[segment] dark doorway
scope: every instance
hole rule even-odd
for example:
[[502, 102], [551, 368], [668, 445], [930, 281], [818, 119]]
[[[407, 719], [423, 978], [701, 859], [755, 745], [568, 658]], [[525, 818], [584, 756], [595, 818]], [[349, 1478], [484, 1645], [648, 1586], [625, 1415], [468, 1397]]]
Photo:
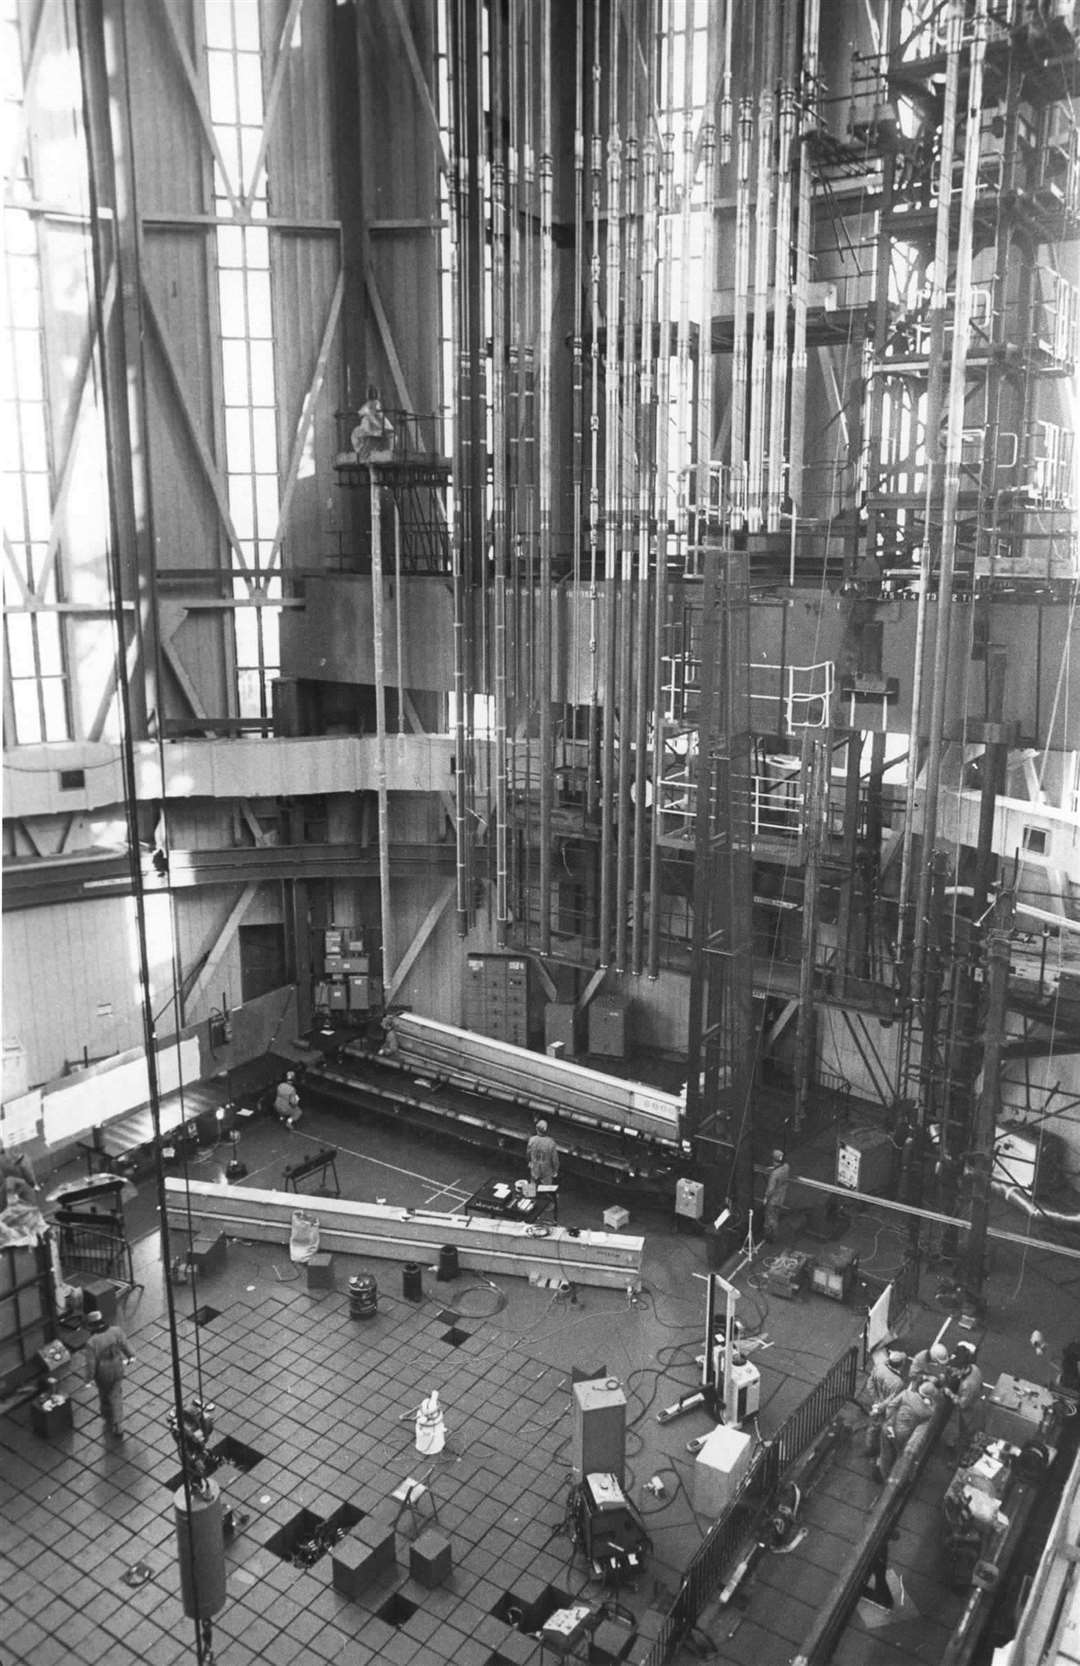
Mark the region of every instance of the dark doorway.
[[241, 1000], [246, 1003], [290, 982], [286, 973], [284, 926], [277, 924], [259, 925], [240, 925], [239, 932], [241, 971]]

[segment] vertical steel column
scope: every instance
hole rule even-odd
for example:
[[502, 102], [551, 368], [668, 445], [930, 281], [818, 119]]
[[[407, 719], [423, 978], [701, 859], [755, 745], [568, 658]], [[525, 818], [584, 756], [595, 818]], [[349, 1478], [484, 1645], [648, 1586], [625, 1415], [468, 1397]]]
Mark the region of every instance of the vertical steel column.
[[[155, 543], [147, 457], [149, 440], [146, 425], [146, 373], [143, 356], [141, 233], [136, 194], [134, 136], [131, 125], [125, 8], [109, 0], [89, 0], [79, 21], [79, 48], [94, 267], [94, 292], [88, 302], [96, 315], [101, 357], [102, 395], [108, 442], [104, 453], [110, 513], [126, 593], [132, 604], [133, 640], [126, 644], [118, 675], [123, 681], [138, 737], [161, 737], [160, 680]], [[113, 277], [116, 299], [108, 314], [104, 302]]]
[[815, 971], [815, 950], [817, 938], [822, 843], [827, 818], [831, 756], [829, 738], [805, 729], [803, 766], [804, 794], [803, 908], [802, 912], [798, 1002], [795, 1039], [793, 1128], [801, 1130], [806, 1117], [816, 1044]]
[[701, 593], [701, 682], [694, 864], [694, 914], [688, 1016], [687, 1136], [703, 1133], [717, 1121], [727, 1126], [734, 1144], [729, 1194], [734, 1209], [747, 1215], [752, 1205], [753, 1168], [751, 1095], [753, 1068], [752, 962], [750, 944], [751, 875], [748, 561], [745, 552], [719, 548], [711, 541], [706, 548]]
[[[153, 534], [148, 483], [137, 467], [137, 458], [146, 456], [143, 398], [145, 383], [140, 358], [138, 228], [134, 183], [124, 5], [86, 0], [74, 9], [88, 178], [93, 292], [91, 300], [98, 322], [97, 356], [102, 385], [109, 523], [107, 558], [128, 864], [135, 917], [140, 1010], [155, 1158], [155, 1183], [160, 1217], [162, 1262], [168, 1267], [170, 1256], [164, 1173], [154, 1003], [148, 947], [149, 936], [143, 880], [135, 744], [160, 724], [156, 687], [157, 658], [153, 576]], [[184, 1395], [172, 1280], [165, 1278], [173, 1407], [178, 1421], [183, 1419]], [[149, 684], [141, 689], [129, 676], [125, 599], [129, 596], [137, 609], [137, 639]], [[201, 1666], [210, 1666], [213, 1656], [211, 1618], [195, 1623], [195, 1657]], [[111, 322], [104, 317], [103, 306], [111, 262], [116, 262], [120, 299]], [[194, 1560], [192, 1489], [188, 1471], [181, 1469], [188, 1530], [185, 1548]]]
[[838, 982], [834, 983], [834, 991], [843, 999], [847, 998], [848, 981], [852, 975], [850, 945], [853, 914], [853, 891], [857, 878], [856, 861], [858, 845], [858, 824], [861, 776], [862, 733], [852, 728], [847, 732], [845, 786], [840, 859], [842, 868], [837, 916]]
[[982, 1087], [971, 1131], [971, 1201], [970, 1224], [965, 1252], [964, 1283], [966, 1298], [976, 1312], [982, 1313], [984, 1273], [995, 1135], [1001, 1115], [1001, 1066], [1007, 1016], [1007, 999], [1010, 964], [1010, 940], [1008, 926], [1011, 907], [1001, 909], [996, 929], [988, 938], [986, 1002], [982, 1025]]

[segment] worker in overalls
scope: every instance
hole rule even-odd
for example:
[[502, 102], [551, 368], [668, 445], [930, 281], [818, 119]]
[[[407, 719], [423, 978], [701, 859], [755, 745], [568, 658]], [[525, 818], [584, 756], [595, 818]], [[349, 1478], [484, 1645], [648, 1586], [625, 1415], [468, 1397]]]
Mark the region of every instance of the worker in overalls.
[[885, 1419], [885, 1403], [904, 1388], [906, 1357], [900, 1350], [879, 1349], [875, 1352], [866, 1387], [871, 1401], [871, 1409], [865, 1433], [864, 1451], [869, 1457], [877, 1457], [881, 1445], [881, 1434]]
[[100, 1311], [92, 1310], [86, 1317], [90, 1332], [85, 1347], [86, 1383], [94, 1382], [98, 1393], [100, 1414], [105, 1422], [106, 1430], [119, 1438], [124, 1439], [122, 1387], [127, 1366], [134, 1358], [124, 1333], [117, 1324], [107, 1326]]

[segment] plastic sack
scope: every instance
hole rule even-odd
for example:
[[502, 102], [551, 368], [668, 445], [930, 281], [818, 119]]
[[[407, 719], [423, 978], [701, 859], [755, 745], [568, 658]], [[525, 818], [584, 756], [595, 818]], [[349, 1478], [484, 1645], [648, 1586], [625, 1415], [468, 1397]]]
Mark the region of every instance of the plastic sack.
[[299, 1211], [293, 1212], [290, 1240], [290, 1260], [295, 1263], [306, 1263], [319, 1251], [320, 1231], [318, 1220]]

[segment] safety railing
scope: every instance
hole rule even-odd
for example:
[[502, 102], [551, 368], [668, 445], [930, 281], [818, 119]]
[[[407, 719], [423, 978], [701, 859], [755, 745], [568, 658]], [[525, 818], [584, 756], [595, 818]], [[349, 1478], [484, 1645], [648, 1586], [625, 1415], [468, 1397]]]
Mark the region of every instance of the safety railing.
[[750, 1534], [759, 1516], [767, 1509], [786, 1473], [846, 1402], [854, 1398], [859, 1370], [859, 1347], [853, 1344], [781, 1426], [774, 1437], [759, 1447], [745, 1481], [724, 1515], [714, 1524], [688, 1566], [667, 1615], [663, 1628], [641, 1666], [663, 1666], [671, 1659], [681, 1638], [693, 1627], [708, 1602], [720, 1590], [741, 1547]]
[[70, 1223], [59, 1223], [59, 1259], [66, 1275], [77, 1272], [93, 1275], [127, 1287], [135, 1286], [131, 1249], [126, 1237], [99, 1227], [81, 1226]]

